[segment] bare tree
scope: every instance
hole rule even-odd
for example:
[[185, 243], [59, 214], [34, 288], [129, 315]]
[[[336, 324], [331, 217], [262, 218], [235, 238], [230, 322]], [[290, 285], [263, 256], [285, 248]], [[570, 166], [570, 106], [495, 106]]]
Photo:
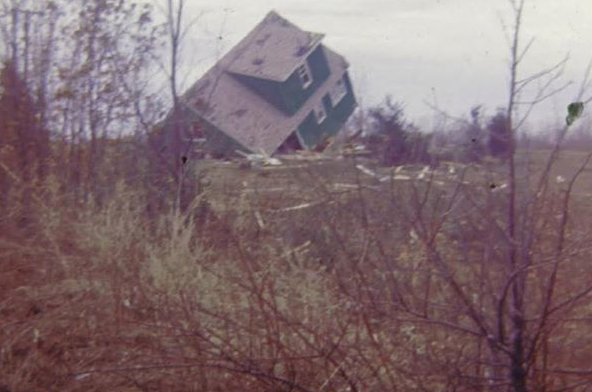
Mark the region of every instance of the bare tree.
[[175, 177], [175, 181], [177, 188], [176, 195], [175, 208], [180, 210], [182, 196], [184, 187], [185, 165], [187, 158], [183, 153], [183, 127], [179, 93], [178, 92], [178, 82], [179, 60], [180, 53], [183, 35], [183, 24], [185, 0], [167, 0], [166, 7], [166, 25], [168, 34], [170, 50], [169, 85], [173, 105], [171, 114], [172, 130], [172, 139], [171, 148], [173, 157]]
[[[525, 4], [525, 0], [510, 0], [513, 14], [510, 51], [510, 80], [505, 120], [509, 131], [509, 153], [503, 191], [480, 196], [463, 185], [464, 174], [449, 201], [448, 208], [438, 213], [439, 218], [428, 218], [427, 197], [418, 192], [413, 195], [416, 199], [412, 214], [404, 213], [420, 239], [428, 263], [435, 270], [430, 276], [450, 290], [451, 314], [457, 313], [463, 321], [453, 321], [434, 312], [406, 309], [414, 316], [464, 333], [477, 339], [477, 347], [487, 347], [490, 353], [485, 359], [482, 352], [474, 359], [480, 365], [475, 373], [461, 376], [484, 381], [483, 386], [504, 388], [518, 392], [525, 392], [532, 389], [544, 390], [558, 385], [550, 379], [549, 358], [554, 356], [548, 351], [553, 332], [562, 321], [553, 317], [569, 310], [588, 297], [592, 289], [588, 282], [580, 282], [574, 293], [560, 292], [559, 285], [569, 284], [564, 279], [581, 259], [574, 254], [577, 243], [568, 246], [567, 232], [572, 231], [572, 193], [577, 179], [590, 161], [590, 156], [586, 157], [579, 168], [568, 181], [561, 197], [550, 189], [551, 169], [557, 161], [562, 138], [558, 142], [533, 183], [527, 173], [519, 172], [516, 136], [532, 109], [539, 103], [567, 87], [567, 83], [556, 87], [566, 60], [533, 75], [521, 78], [520, 67], [533, 41], [522, 47], [521, 35]], [[472, 254], [463, 256], [477, 269], [472, 273], [467, 270], [461, 274], [446, 247], [455, 248], [452, 244], [440, 244], [438, 240], [449, 224], [452, 216], [470, 226], [471, 235], [467, 232], [460, 236], [465, 245], [457, 251]], [[536, 82], [540, 87], [531, 100], [523, 99], [525, 87]], [[459, 204], [469, 203], [471, 213], [457, 215], [454, 208]], [[589, 68], [576, 101], [580, 101], [587, 83]], [[499, 187], [501, 178], [490, 180], [492, 190]], [[476, 246], [474, 233], [479, 233], [484, 244]], [[585, 375], [588, 369], [573, 371], [572, 375]], [[520, 116], [517, 109], [520, 105], [527, 108]], [[434, 301], [426, 297], [424, 306]], [[469, 279], [477, 279], [477, 286]], [[581, 379], [574, 386], [581, 386]], [[566, 124], [562, 136], [568, 130]]]
[[165, 0], [154, 2], [164, 18], [164, 29], [166, 40], [166, 64], [159, 62], [160, 69], [166, 74], [171, 105], [171, 109], [164, 121], [161, 138], [151, 144], [152, 149], [160, 155], [160, 165], [165, 164], [165, 173], [172, 174], [174, 187], [175, 201], [175, 209], [184, 209], [187, 205], [187, 188], [186, 184], [187, 164], [190, 155], [191, 143], [188, 130], [191, 124], [187, 123], [187, 112], [183, 104], [180, 90], [180, 71], [182, 63], [182, 53], [187, 36], [191, 31], [198, 18], [188, 19], [186, 13], [187, 2], [183, 0]]

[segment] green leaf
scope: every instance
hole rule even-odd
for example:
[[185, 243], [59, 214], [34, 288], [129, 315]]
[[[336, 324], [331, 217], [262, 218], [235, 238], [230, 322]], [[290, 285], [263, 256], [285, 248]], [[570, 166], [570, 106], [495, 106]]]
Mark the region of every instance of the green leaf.
[[584, 103], [582, 102], [574, 102], [570, 104], [569, 104], [567, 109], [568, 111], [568, 115], [566, 118], [566, 122], [568, 126], [572, 125], [578, 118], [580, 118], [583, 112], [584, 107]]

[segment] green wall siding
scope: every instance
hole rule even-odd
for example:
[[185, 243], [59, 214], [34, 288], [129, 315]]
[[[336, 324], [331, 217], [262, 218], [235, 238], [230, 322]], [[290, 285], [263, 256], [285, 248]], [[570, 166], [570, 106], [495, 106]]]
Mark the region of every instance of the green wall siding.
[[323, 46], [319, 45], [307, 58], [307, 62], [312, 75], [313, 83], [304, 90], [296, 70], [282, 85], [282, 93], [284, 102], [288, 113], [293, 114], [297, 112], [306, 101], [326, 80], [329, 76], [330, 72], [324, 51]]
[[329, 95], [325, 95], [322, 100], [327, 116], [327, 117], [321, 124], [317, 124], [316, 116], [313, 112], [309, 113], [305, 119], [298, 128], [298, 132], [302, 141], [303, 141], [307, 148], [313, 148], [338, 132], [354, 110], [356, 103], [351, 84], [347, 72], [344, 76], [347, 89], [347, 93], [337, 105], [333, 108]]

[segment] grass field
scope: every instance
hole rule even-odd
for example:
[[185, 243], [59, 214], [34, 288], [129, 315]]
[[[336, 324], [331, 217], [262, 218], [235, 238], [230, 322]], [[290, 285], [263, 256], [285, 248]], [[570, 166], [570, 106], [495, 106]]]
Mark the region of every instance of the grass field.
[[[313, 156], [282, 159], [281, 166], [246, 166], [244, 162], [199, 161], [195, 175], [198, 193], [191, 215], [165, 214], [149, 222], [133, 189], [123, 188], [102, 207], [46, 208], [36, 236], [25, 241], [5, 234], [0, 241], [0, 391], [204, 391], [285, 390], [318, 391], [371, 390], [376, 391], [475, 390], [483, 387], [489, 367], [474, 364], [486, 358], [483, 340], [459, 330], [439, 328], [446, 325], [472, 326], [440, 270], [432, 270], [422, 239], [433, 231], [433, 241], [461, 286], [482, 309], [488, 309], [505, 271], [494, 262], [503, 259], [503, 239], [491, 228], [497, 219], [503, 224], [507, 191], [504, 165], [491, 161], [475, 166], [442, 161], [436, 169], [419, 164], [385, 169], [370, 159]], [[589, 357], [577, 347], [589, 347], [591, 337], [572, 324], [557, 324], [558, 336], [547, 341], [549, 347], [557, 347], [557, 354], [545, 354], [567, 368]], [[585, 158], [584, 152], [562, 152], [550, 175], [551, 193], [560, 195]], [[585, 228], [592, 189], [592, 176], [588, 165], [574, 187], [576, 212], [573, 230]], [[531, 151], [518, 154], [519, 180], [522, 187], [527, 173], [534, 177], [541, 171], [549, 151]], [[586, 284], [587, 269], [578, 261], [557, 277], [559, 295]], [[533, 240], [536, 250], [532, 257], [547, 260], [553, 239], [542, 229]], [[586, 259], [585, 235], [577, 233], [565, 244]], [[555, 202], [548, 202], [550, 220], [540, 223], [542, 228], [555, 224]], [[544, 381], [556, 388], [573, 380], [566, 376]], [[569, 310], [585, 318], [591, 309], [574, 306]], [[533, 275], [532, 290], [544, 284]], [[533, 371], [533, 386], [539, 381], [539, 373]], [[487, 323], [495, 314], [483, 313]], [[542, 261], [540, 275], [547, 270]]]

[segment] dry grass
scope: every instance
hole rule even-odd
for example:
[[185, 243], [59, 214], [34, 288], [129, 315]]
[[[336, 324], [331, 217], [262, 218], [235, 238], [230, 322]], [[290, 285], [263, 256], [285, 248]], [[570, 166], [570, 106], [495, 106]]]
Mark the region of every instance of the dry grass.
[[[477, 208], [488, 199], [491, 207], [503, 205], [503, 188], [492, 190], [489, 184], [501, 181], [495, 171], [447, 165], [418, 179], [424, 167], [409, 167], [396, 172], [376, 166], [371, 160], [288, 161], [284, 166], [242, 169], [235, 164], [201, 162], [198, 172], [200, 194], [187, 214], [163, 213], [155, 221], [147, 219], [141, 194], [122, 185], [103, 206], [69, 206], [56, 197], [48, 197], [40, 210], [35, 236], [27, 240], [3, 234], [0, 244], [0, 385], [7, 391], [200, 391], [289, 390], [309, 391], [472, 390], [483, 388], [483, 383], [466, 375], [484, 371], [477, 362], [482, 341], [414, 314], [421, 307], [441, 322], [468, 324], [461, 314], [450, 313], [450, 291], [426, 262], [425, 249], [411, 228], [418, 200], [427, 199], [421, 216], [434, 228], [445, 211], [451, 211], [438, 241], [444, 241], [451, 268], [463, 284], [479, 296], [483, 275], [471, 262], [482, 252], [483, 233], [488, 233]], [[572, 366], [569, 350], [588, 345], [588, 336], [574, 336], [581, 321], [574, 320], [550, 341], [558, 365]], [[465, 196], [452, 211], [446, 208], [458, 187], [470, 188], [472, 200]], [[584, 251], [565, 274], [587, 269], [580, 262]], [[592, 310], [579, 306], [562, 315], [586, 315]], [[493, 283], [504, 274], [492, 268], [488, 277]], [[575, 220], [573, 229], [580, 233], [582, 220]], [[578, 361], [587, 359], [584, 351], [576, 351]], [[377, 173], [368, 175], [358, 165]], [[583, 238], [573, 236], [574, 247]], [[428, 304], [425, 290], [431, 290]]]

